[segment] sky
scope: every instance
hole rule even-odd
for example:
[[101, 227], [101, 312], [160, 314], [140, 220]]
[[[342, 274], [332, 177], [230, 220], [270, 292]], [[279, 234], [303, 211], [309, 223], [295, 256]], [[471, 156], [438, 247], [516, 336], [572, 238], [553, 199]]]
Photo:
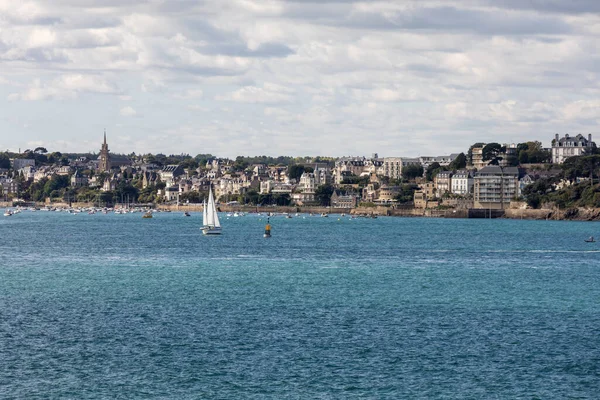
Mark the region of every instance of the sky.
[[0, 150], [16, 151], [42, 146], [53, 152], [99, 152], [105, 128], [110, 150], [118, 153], [211, 154], [222, 157], [267, 155], [312, 156], [369, 156], [376, 152], [381, 157], [436, 155], [464, 152], [475, 142], [515, 143], [538, 139], [548, 148], [555, 133], [600, 135], [600, 0], [411, 0], [393, 1], [301, 0], [0, 0]]

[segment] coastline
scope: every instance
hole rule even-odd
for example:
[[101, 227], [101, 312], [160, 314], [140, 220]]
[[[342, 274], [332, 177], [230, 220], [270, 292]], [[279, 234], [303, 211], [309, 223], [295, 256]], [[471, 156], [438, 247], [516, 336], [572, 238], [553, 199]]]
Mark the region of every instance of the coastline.
[[[594, 221], [600, 221], [600, 208], [588, 208], [546, 209], [533, 209], [511, 208], [500, 210], [478, 209], [434, 209], [394, 208], [381, 206], [371, 207], [344, 208], [284, 206], [263, 206], [221, 205], [217, 208], [223, 212], [241, 212], [250, 213], [254, 212], [269, 213], [287, 213], [340, 214], [376, 216], [411, 217], [438, 218], [464, 218], [477, 219], [490, 218], [538, 220]], [[202, 212], [202, 204], [163, 205], [159, 204], [154, 207], [160, 210]], [[71, 207], [82, 208], [93, 207], [94, 203], [72, 203]], [[69, 207], [69, 203], [51, 203], [52, 207]], [[0, 208], [14, 207], [11, 202], [0, 202]], [[44, 203], [36, 203], [36, 207], [44, 207], [49, 205]], [[114, 208], [125, 207], [125, 205], [116, 204]]]

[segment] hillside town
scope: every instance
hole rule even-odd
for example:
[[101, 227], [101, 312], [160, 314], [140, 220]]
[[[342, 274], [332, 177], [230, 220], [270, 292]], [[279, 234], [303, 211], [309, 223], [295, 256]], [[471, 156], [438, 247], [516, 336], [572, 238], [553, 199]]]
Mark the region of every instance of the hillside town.
[[[43, 202], [48, 205], [57, 202], [86, 202], [101, 206], [120, 204], [193, 204], [202, 202], [211, 186], [220, 204], [296, 206], [316, 206], [348, 209], [373, 206], [421, 209], [473, 209], [502, 210], [518, 204], [530, 208], [538, 208], [549, 202], [560, 207], [578, 201], [577, 205], [600, 207], [600, 185], [593, 184], [600, 167], [598, 150], [590, 135], [555, 135], [550, 141], [550, 148], [536, 141], [514, 144], [476, 143], [462, 153], [413, 157], [371, 155], [334, 158], [318, 157], [238, 157], [234, 160], [201, 153], [194, 157], [187, 155], [126, 155], [114, 154], [110, 151], [105, 131], [98, 154], [74, 154], [50, 153], [42, 147], [17, 153], [0, 152], [0, 192], [6, 202]], [[564, 192], [576, 190], [577, 196]]]

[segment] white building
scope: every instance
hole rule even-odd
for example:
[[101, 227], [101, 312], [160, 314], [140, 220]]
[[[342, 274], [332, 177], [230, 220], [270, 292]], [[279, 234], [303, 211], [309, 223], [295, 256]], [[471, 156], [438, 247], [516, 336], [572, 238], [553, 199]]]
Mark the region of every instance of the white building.
[[592, 142], [592, 135], [589, 133], [587, 140], [583, 135], [579, 134], [574, 137], [570, 137], [567, 133], [563, 138], [559, 138], [559, 134], [555, 134], [555, 138], [552, 142], [552, 162], [556, 164], [560, 164], [564, 162], [564, 160], [570, 157], [582, 155], [586, 150], [589, 150], [596, 146], [594, 142]]
[[302, 193], [312, 193], [314, 194], [316, 188], [316, 184], [315, 175], [312, 173], [309, 173], [305, 172], [301, 175], [298, 187]]
[[464, 170], [460, 170], [455, 173], [452, 177], [451, 184], [451, 193], [461, 195], [466, 195], [472, 193], [473, 187], [473, 177], [470, 171]]

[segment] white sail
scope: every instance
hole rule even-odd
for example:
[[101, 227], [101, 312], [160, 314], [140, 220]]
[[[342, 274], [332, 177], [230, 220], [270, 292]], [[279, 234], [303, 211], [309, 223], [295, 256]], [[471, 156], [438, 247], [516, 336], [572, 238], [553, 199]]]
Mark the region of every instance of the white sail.
[[204, 202], [203, 219], [203, 226], [202, 230], [204, 235], [219, 235], [221, 232], [221, 225], [217, 213], [215, 201], [212, 192], [212, 187], [209, 191], [208, 203]]
[[[221, 226], [218, 215], [216, 207], [216, 204], [213, 197], [213, 206], [212, 210], [213, 216], [213, 222], [215, 227], [220, 228]], [[211, 194], [211, 199], [212, 197], [212, 191]]]
[[205, 226], [215, 227], [215, 215], [216, 213], [214, 200], [212, 192], [212, 188], [210, 188], [207, 209], [207, 220]]
[[206, 199], [204, 199], [203, 204], [203, 226], [207, 226], [207, 206]]

